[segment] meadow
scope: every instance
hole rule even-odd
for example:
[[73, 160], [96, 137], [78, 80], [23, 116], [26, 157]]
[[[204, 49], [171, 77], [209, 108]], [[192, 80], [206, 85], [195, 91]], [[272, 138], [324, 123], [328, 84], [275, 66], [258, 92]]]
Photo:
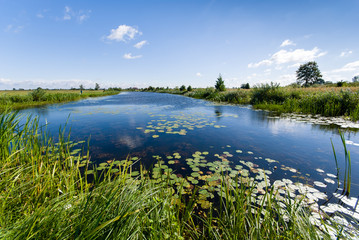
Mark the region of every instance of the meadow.
[[118, 94], [120, 91], [112, 89], [104, 90], [83, 90], [82, 93], [78, 90], [46, 90], [40, 88], [33, 90], [0, 90], [0, 111], [4, 111], [6, 109], [20, 109], [45, 105], [49, 104], [65, 102], [74, 101], [90, 97], [97, 97]]

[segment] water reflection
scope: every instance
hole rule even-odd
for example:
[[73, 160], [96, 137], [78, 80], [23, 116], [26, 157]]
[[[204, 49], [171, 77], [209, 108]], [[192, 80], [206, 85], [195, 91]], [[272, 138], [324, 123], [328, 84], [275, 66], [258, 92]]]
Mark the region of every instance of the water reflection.
[[222, 106], [214, 106], [215, 114], [215, 115], [217, 119], [218, 122], [222, 116], [223, 113]]

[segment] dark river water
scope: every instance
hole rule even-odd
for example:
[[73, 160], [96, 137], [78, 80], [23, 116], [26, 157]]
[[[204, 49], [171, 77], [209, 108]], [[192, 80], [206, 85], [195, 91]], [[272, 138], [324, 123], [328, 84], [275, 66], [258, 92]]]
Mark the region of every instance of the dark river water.
[[[338, 186], [335, 178], [335, 183], [326, 182], [327, 174], [337, 174], [331, 142], [334, 144], [338, 158], [340, 173], [339, 179], [343, 180], [344, 170], [344, 155], [343, 146], [339, 134], [338, 127], [318, 125], [286, 119], [271, 117], [267, 111], [256, 111], [247, 106], [218, 105], [205, 101], [169, 94], [134, 92], [124, 92], [118, 95], [99, 98], [94, 98], [63, 104], [25, 110], [21, 112], [39, 116], [41, 125], [47, 123], [47, 129], [53, 134], [57, 134], [60, 126], [64, 126], [67, 121], [67, 129], [71, 131], [71, 137], [74, 141], [90, 139], [90, 151], [91, 161], [99, 163], [113, 159], [125, 159], [129, 156], [138, 157], [143, 165], [150, 166], [155, 160], [153, 156], [158, 155], [165, 157], [177, 152], [183, 157], [176, 162], [178, 172], [186, 174], [185, 159], [191, 157], [196, 151], [208, 152], [206, 159], [210, 161], [219, 159], [214, 155], [225, 155], [232, 163], [237, 164], [241, 161], [254, 163], [257, 167], [271, 171], [270, 180], [286, 178], [312, 185], [316, 181], [324, 183], [326, 187], [321, 187], [320, 191], [325, 192], [331, 199], [331, 193], [335, 192]], [[352, 167], [352, 184], [351, 197], [358, 197], [359, 191], [359, 145], [347, 145], [351, 155]], [[343, 131], [346, 140], [359, 144], [359, 137], [356, 132], [348, 130]]]

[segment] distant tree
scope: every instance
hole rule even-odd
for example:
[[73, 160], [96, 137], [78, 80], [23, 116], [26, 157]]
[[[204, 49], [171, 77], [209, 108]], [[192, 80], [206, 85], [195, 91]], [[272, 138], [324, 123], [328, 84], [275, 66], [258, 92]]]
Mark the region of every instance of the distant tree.
[[316, 83], [321, 85], [325, 84], [325, 80], [321, 78], [320, 77]]
[[84, 86], [82, 84], [79, 86], [80, 89], [81, 95], [83, 90], [84, 90]]
[[185, 91], [186, 89], [185, 85], [182, 85], [179, 90], [181, 91]]
[[215, 86], [215, 87], [217, 91], [224, 91], [226, 90], [223, 79], [222, 78], [221, 74], [219, 74], [219, 78], [218, 76]]
[[189, 91], [189, 92], [193, 90], [191, 86], [190, 85], [187, 87], [187, 91]]
[[99, 90], [100, 88], [100, 86], [97, 82], [95, 85], [95, 90]]
[[296, 72], [297, 78], [297, 83], [306, 87], [307, 87], [316, 83], [322, 78], [322, 76], [317, 64], [315, 61], [312, 61], [305, 64], [300, 65], [300, 66]]
[[354, 76], [352, 80], [354, 82], [359, 82], [359, 75], [355, 76]]
[[250, 89], [250, 87], [249, 83], [245, 83], [247, 84], [242, 84], [241, 87], [243, 89]]
[[343, 87], [347, 86], [347, 83], [343, 80], [337, 82], [337, 87]]

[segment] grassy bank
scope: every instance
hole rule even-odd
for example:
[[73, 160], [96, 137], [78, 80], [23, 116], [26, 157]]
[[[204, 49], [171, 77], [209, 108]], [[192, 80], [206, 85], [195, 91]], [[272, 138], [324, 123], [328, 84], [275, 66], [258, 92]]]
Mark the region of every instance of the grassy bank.
[[319, 114], [323, 116], [331, 117], [342, 116], [348, 118], [353, 121], [359, 120], [359, 87], [318, 87], [304, 88], [280, 87], [274, 84], [264, 84], [248, 90], [246, 89], [229, 89], [223, 92], [216, 91], [214, 88], [199, 89], [195, 89], [191, 91], [181, 91], [174, 89], [160, 89], [155, 91], [159, 92], [163, 92], [175, 94], [182, 94], [186, 96], [200, 99], [204, 99], [212, 101], [237, 104], [252, 104], [254, 108], [275, 111], [281, 113], [285, 112], [290, 113], [294, 112], [308, 114]]
[[119, 91], [107, 90], [84, 90], [81, 95], [80, 90], [48, 90], [38, 89], [34, 90], [7, 90], [0, 91], [0, 111], [3, 111], [5, 109], [20, 109], [50, 104], [57, 103], [73, 101], [90, 97], [98, 97], [117, 94], [119, 93]]
[[[89, 153], [83, 151], [82, 143], [72, 143], [69, 136], [60, 130], [57, 143], [41, 129], [37, 120], [28, 118], [24, 124], [16, 113], [0, 115], [0, 239], [7, 239], [330, 239], [325, 227], [330, 219], [324, 214], [321, 227], [311, 224], [310, 210], [302, 204], [301, 199], [278, 199], [274, 188], [267, 190], [260, 200], [253, 201], [253, 194], [256, 189], [250, 181], [240, 181], [241, 175], [231, 179], [224, 171], [213, 183], [217, 185], [221, 193], [214, 204], [210, 204], [207, 209], [199, 206], [205, 192], [211, 192], [210, 188], [199, 190], [194, 186], [174, 177], [169, 169], [161, 166], [160, 161], [158, 169], [133, 171], [131, 160], [105, 163], [109, 167], [100, 171], [102, 165], [96, 166], [91, 163]], [[340, 237], [341, 227], [334, 224], [331, 229]], [[188, 189], [193, 189], [191, 194], [186, 194]]]

